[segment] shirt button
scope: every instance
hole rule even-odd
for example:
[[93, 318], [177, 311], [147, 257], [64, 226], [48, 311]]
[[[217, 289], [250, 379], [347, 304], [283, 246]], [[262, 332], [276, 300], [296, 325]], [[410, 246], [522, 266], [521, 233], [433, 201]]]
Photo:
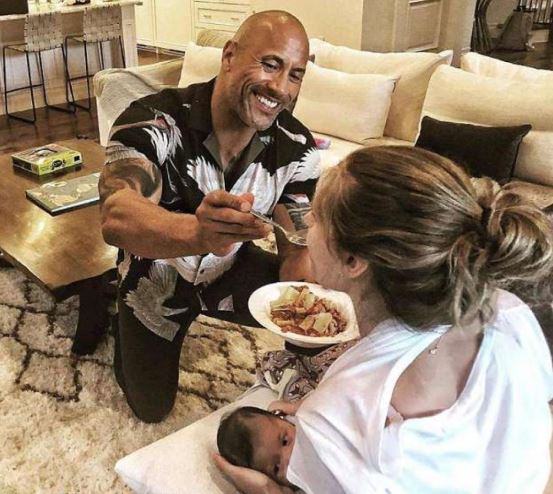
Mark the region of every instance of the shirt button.
[[198, 272], [201, 274], [203, 274], [205, 271], [205, 269], [202, 269]]

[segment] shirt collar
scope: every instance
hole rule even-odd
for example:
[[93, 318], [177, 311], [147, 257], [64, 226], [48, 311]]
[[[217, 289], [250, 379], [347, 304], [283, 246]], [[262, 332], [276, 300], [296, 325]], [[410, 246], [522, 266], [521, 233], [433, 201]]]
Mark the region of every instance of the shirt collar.
[[[211, 100], [215, 84], [216, 78], [214, 78], [208, 82], [199, 86], [191, 103], [189, 123], [190, 127], [207, 134], [203, 143], [221, 167], [219, 149], [213, 130], [211, 111]], [[261, 141], [259, 132], [256, 132], [246, 149], [243, 157], [243, 161], [249, 163], [255, 159], [265, 147]], [[267, 134], [266, 130], [263, 134]]]
[[189, 124], [191, 128], [209, 134], [212, 132], [211, 104], [211, 100], [214, 88], [216, 78], [215, 78], [204, 84], [200, 84], [196, 91], [190, 106], [190, 115]]

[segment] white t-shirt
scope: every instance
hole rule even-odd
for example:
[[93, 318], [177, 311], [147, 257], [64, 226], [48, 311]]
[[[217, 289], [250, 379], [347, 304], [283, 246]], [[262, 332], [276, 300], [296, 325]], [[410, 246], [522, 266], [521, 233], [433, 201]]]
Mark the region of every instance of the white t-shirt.
[[551, 414], [547, 403], [553, 396], [553, 375], [550, 352], [540, 327], [530, 309], [514, 295], [501, 291], [497, 300], [497, 317], [486, 327], [479, 351], [464, 389], [454, 405], [434, 416], [395, 421], [384, 427], [394, 387], [400, 375], [415, 358], [448, 328], [444, 326], [427, 333], [415, 332], [393, 320], [385, 321], [337, 360], [329, 369], [316, 390], [307, 398], [298, 411], [296, 439], [287, 474], [289, 480], [309, 494], [432, 493], [463, 494], [530, 494], [543, 492], [550, 470], [549, 445], [551, 434]]

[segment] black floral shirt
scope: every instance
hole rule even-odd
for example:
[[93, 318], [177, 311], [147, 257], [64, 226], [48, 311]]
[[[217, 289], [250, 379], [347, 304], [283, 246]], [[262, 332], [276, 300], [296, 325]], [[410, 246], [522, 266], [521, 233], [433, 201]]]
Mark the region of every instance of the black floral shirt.
[[[107, 152], [107, 163], [124, 158], [146, 158], [159, 168], [162, 178], [162, 194], [159, 205], [170, 211], [194, 214], [207, 192], [224, 189], [237, 196], [248, 191], [254, 195], [254, 208], [270, 216], [278, 203], [301, 203], [310, 201], [319, 175], [319, 155], [310, 132], [287, 111], [281, 112], [271, 127], [264, 131], [257, 132], [238, 160], [226, 173], [220, 164], [217, 144], [212, 128], [210, 104], [215, 79], [207, 83], [194, 85], [181, 89], [168, 89], [133, 102], [115, 122]], [[124, 251], [119, 252], [118, 266], [122, 299], [133, 309], [135, 315], [145, 326], [166, 339], [172, 340], [179, 328], [174, 316], [188, 311], [187, 300], [195, 287], [208, 285], [230, 269], [242, 244], [235, 244], [232, 252], [222, 258], [211, 254], [153, 260], [141, 258]], [[179, 300], [175, 301], [177, 281], [179, 285]], [[222, 305], [232, 305], [232, 300], [225, 300]]]

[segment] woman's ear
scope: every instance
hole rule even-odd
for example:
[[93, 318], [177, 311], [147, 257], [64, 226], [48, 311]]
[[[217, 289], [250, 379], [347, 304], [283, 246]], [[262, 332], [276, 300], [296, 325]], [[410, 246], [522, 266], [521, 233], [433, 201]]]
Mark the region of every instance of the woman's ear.
[[349, 278], [357, 278], [367, 272], [368, 268], [368, 261], [362, 258], [352, 254], [345, 254], [343, 259], [345, 271]]

